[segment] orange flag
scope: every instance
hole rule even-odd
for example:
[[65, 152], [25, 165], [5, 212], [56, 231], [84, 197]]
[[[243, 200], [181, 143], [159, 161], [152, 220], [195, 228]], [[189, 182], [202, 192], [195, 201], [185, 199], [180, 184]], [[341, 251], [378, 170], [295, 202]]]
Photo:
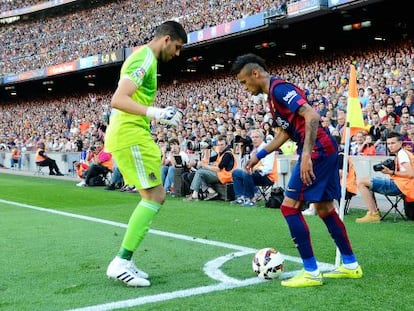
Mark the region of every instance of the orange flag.
[[347, 124], [349, 121], [350, 133], [350, 138], [359, 131], [364, 130], [364, 126], [362, 110], [361, 105], [359, 100], [356, 75], [356, 70], [354, 65], [350, 65], [350, 73], [349, 82], [348, 95], [346, 120]]

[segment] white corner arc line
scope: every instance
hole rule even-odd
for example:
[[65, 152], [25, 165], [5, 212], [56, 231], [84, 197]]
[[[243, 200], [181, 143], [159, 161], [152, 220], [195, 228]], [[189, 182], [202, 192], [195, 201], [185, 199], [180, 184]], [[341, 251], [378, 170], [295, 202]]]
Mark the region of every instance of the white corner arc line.
[[[258, 284], [265, 281], [255, 277], [243, 280], [232, 278], [224, 274], [220, 269], [223, 264], [233, 258], [255, 253], [257, 249], [245, 247], [233, 244], [222, 242], [203, 239], [180, 234], [171, 233], [163, 231], [150, 229], [149, 232], [156, 235], [165, 236], [187, 241], [203, 244], [226, 248], [238, 251], [214, 259], [206, 263], [203, 269], [207, 276], [221, 283], [212, 285], [199, 287], [176, 291], [140, 297], [138, 298], [112, 302], [98, 305], [68, 310], [71, 311], [101, 311], [127, 308], [152, 303], [198, 295], [219, 291]], [[11, 205], [64, 216], [125, 228], [128, 225], [117, 222], [51, 209], [0, 199], [0, 203]], [[322, 271], [333, 269], [335, 265], [318, 262]], [[296, 262], [301, 262], [301, 258], [285, 255], [286, 259]], [[291, 276], [297, 273], [296, 271], [282, 273], [282, 279]]]
[[223, 283], [237, 284], [241, 282], [240, 280], [233, 278], [230, 277], [223, 273], [220, 268], [222, 267], [224, 263], [233, 259], [234, 258], [239, 257], [250, 254], [250, 252], [246, 252], [240, 251], [242, 252], [232, 253], [228, 254], [220, 257], [218, 257], [210, 261], [205, 264], [203, 269], [206, 275], [213, 279]]

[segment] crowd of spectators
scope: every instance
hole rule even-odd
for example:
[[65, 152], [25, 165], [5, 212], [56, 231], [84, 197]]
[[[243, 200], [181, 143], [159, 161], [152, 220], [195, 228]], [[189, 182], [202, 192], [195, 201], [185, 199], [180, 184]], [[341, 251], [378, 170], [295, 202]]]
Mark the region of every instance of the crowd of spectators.
[[[46, 17], [34, 20], [22, 21], [11, 24], [0, 25], [1, 48], [3, 52], [0, 56], [0, 76], [13, 73], [18, 73], [75, 60], [84, 57], [96, 54], [139, 45], [148, 42], [154, 28], [165, 20], [174, 19], [182, 23], [187, 32], [190, 32], [232, 21], [264, 11], [281, 7], [287, 0], [280, 0], [275, 1], [267, 0], [238, 1], [224, 0], [178, 1], [171, 0], [161, 1], [141, 1], [138, 6], [134, 0], [119, 0], [107, 4], [83, 10], [73, 11], [64, 15]], [[0, 3], [7, 8], [12, 4], [4, 0]], [[15, 1], [27, 5], [27, 1]]]
[[110, 93], [105, 94], [89, 94], [83, 97], [63, 97], [39, 100], [21, 101], [12, 104], [0, 105], [0, 109], [2, 117], [0, 121], [0, 144], [2, 149], [8, 149], [13, 145], [19, 145], [23, 152], [31, 152], [36, 150], [36, 144], [39, 140], [45, 142], [46, 148], [49, 152], [58, 152], [81, 151], [89, 148], [92, 140], [103, 137], [108, 118], [109, 109]]
[[19, 9], [32, 6], [47, 1], [45, 0], [0, 0], [0, 12], [4, 12], [12, 10]]
[[[351, 62], [356, 64], [362, 109], [366, 128], [352, 138], [352, 154], [385, 154], [384, 144], [387, 133], [397, 131], [403, 135], [404, 145], [407, 149], [413, 150], [414, 133], [414, 107], [413, 103], [414, 77], [414, 49], [410, 40], [384, 48], [367, 49], [350, 57], [345, 51], [342, 55], [328, 55], [283, 65], [271, 65], [270, 72], [297, 84], [305, 90], [310, 104], [320, 113], [324, 125], [336, 136], [344, 135], [349, 70]], [[262, 129], [266, 136], [277, 135], [272, 129], [273, 120], [267, 106], [266, 99], [261, 96], [253, 97], [247, 95], [234, 76], [226, 74], [193, 77], [191, 80], [176, 80], [175, 83], [161, 84], [155, 104], [159, 106], [178, 106], [185, 111], [185, 119], [178, 129], [169, 128], [152, 121], [151, 128], [154, 139], [164, 142], [174, 138], [179, 140], [181, 148], [185, 151], [188, 141], [208, 139], [214, 143], [219, 135], [247, 138], [253, 128]], [[112, 91], [99, 92], [39, 100], [21, 101], [0, 105], [0, 127], [2, 131], [0, 135], [0, 143], [5, 149], [18, 144], [24, 151], [34, 151], [37, 141], [44, 141], [48, 150], [61, 152], [86, 150], [92, 141], [103, 138], [109, 117]], [[367, 148], [374, 144], [376, 148]]]

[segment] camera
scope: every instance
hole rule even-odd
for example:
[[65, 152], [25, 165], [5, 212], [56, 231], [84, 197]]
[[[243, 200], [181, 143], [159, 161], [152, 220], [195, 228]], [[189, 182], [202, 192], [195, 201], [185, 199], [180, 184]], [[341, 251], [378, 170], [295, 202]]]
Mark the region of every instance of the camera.
[[187, 148], [192, 151], [199, 151], [202, 149], [209, 149], [213, 147], [213, 145], [211, 141], [204, 141], [200, 142], [190, 141], [187, 144]]
[[384, 161], [374, 165], [373, 167], [374, 171], [382, 171], [384, 166], [391, 170], [395, 170], [395, 163], [394, 159], [390, 159], [392, 158], [384, 160]]

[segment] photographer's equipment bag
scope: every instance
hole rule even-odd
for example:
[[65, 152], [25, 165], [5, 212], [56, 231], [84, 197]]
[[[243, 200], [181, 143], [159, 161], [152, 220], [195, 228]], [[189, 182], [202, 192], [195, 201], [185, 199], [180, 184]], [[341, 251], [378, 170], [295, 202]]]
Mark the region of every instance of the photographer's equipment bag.
[[270, 196], [265, 205], [268, 208], [280, 208], [284, 198], [284, 189], [281, 187], [276, 187], [272, 189]]
[[88, 186], [104, 186], [106, 185], [105, 182], [104, 178], [100, 175], [93, 177], [89, 179], [88, 184]]
[[407, 219], [412, 220], [414, 220], [414, 202], [408, 202], [404, 200], [404, 211], [407, 218]]

